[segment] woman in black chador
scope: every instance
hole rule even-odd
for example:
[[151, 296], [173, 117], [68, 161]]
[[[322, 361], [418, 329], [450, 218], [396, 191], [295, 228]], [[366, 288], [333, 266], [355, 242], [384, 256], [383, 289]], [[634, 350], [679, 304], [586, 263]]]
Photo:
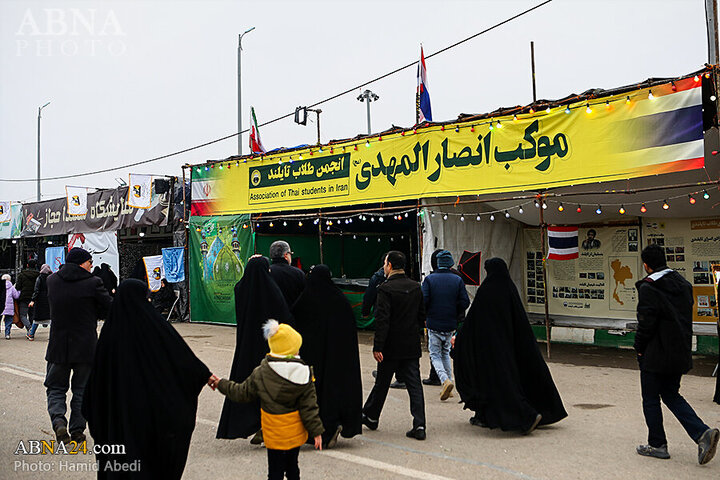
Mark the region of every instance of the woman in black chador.
[[296, 329], [302, 336], [304, 340], [299, 354], [307, 364], [313, 367], [320, 414], [325, 431], [323, 435], [323, 446], [332, 448], [335, 444], [339, 433], [347, 439], [361, 433], [362, 391], [357, 333], [354, 314], [348, 300], [339, 288], [332, 282], [330, 269], [325, 265], [317, 265], [310, 270], [304, 290], [292, 308]]
[[[180, 479], [184, 469], [195, 424], [198, 396], [202, 388], [209, 380], [211, 373], [203, 362], [199, 360], [175, 329], [158, 314], [148, 301], [148, 288], [143, 282], [131, 279], [122, 282], [118, 288], [109, 314], [100, 333], [91, 374], [84, 392], [82, 411], [96, 445], [125, 445], [126, 455], [96, 454], [99, 465], [98, 478]], [[112, 467], [116, 462], [128, 464], [133, 471], [117, 471]]]
[[512, 281], [506, 264], [502, 259], [492, 258], [485, 262], [486, 278], [480, 286], [461, 330], [456, 337], [453, 354], [457, 388], [465, 408], [476, 412], [470, 423], [491, 428], [528, 433], [539, 425], [553, 424], [567, 416], [560, 397], [547, 366], [541, 354], [516, 287]]
[[[271, 277], [269, 271], [270, 264], [267, 258], [258, 256], [250, 259], [247, 264], [243, 276], [234, 288], [237, 326], [236, 333], [236, 348], [229, 379], [239, 383], [243, 382], [259, 364], [269, 351], [268, 344], [263, 335], [262, 326], [269, 319], [274, 319], [281, 323], [292, 323], [292, 318], [282, 293]], [[246, 438], [260, 430], [260, 409], [259, 402], [247, 403], [235, 403], [226, 398], [223, 408], [216, 437], [226, 439]], [[256, 437], [259, 443], [260, 437]]]

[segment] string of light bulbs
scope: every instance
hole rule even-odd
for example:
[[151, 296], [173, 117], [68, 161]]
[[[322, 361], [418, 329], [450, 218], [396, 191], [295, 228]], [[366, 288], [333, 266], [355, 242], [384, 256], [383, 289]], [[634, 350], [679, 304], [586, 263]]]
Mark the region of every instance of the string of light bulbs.
[[[358, 151], [363, 144], [368, 149], [375, 143], [401, 140], [409, 134], [416, 135], [419, 129], [424, 133], [453, 130], [457, 133], [468, 128], [473, 133], [476, 127], [487, 126], [490, 131], [503, 128], [503, 121], [509, 122], [511, 110], [500, 115], [486, 119], [466, 120], [446, 124], [418, 125], [411, 128], [390, 131], [349, 142], [339, 142], [334, 144], [311, 146], [290, 150], [286, 153], [273, 153], [247, 156], [240, 159], [228, 160], [210, 161], [203, 165], [194, 166], [197, 173], [217, 168], [221, 170], [225, 168], [239, 167], [241, 163], [273, 161], [281, 165], [285, 162], [289, 163], [329, 151], [332, 156], [337, 149], [341, 154], [349, 150]], [[549, 115], [555, 109], [563, 108], [564, 114], [570, 114], [575, 110], [585, 109], [586, 114], [594, 113], [593, 107], [602, 106], [608, 108], [617, 103], [631, 104], [640, 99], [654, 100], [658, 97], [652, 93], [652, 89], [669, 83], [665, 81], [636, 90], [631, 94], [626, 93], [609, 95], [614, 98], [600, 97], [594, 100], [588, 99], [559, 102], [534, 103], [521, 107], [517, 107], [518, 112], [512, 114], [512, 122]], [[710, 71], [692, 75], [693, 82], [697, 83], [701, 81], [701, 77], [710, 78]], [[676, 82], [692, 77], [689, 75], [669, 81], [672, 92], [677, 91]], [[714, 94], [709, 97], [712, 102], [718, 100]]]

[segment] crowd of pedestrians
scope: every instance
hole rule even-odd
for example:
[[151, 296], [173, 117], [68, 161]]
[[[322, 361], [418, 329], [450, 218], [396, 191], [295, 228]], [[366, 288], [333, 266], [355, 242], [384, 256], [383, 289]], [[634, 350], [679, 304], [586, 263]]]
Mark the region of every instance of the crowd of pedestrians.
[[[355, 317], [346, 296], [334, 283], [329, 267], [317, 264], [306, 274], [291, 265], [293, 252], [286, 241], [276, 241], [270, 246], [270, 260], [258, 254], [250, 258], [235, 290], [236, 346], [228, 380], [214, 376], [161, 314], [157, 301], [152, 303], [146, 283], [132, 279], [119, 283], [109, 269], [92, 272], [92, 255], [80, 248], [70, 249], [64, 264], [54, 275], [47, 264], [38, 270], [31, 259], [13, 284], [9, 275], [3, 275], [0, 293], [6, 340], [14, 323], [27, 331], [27, 340], [33, 340], [37, 326], [50, 324], [45, 383], [50, 421], [58, 442], [84, 442], [86, 421], [96, 444], [124, 444], [127, 451], [115, 461], [142, 463], [138, 478], [181, 479], [194, 429], [199, 394], [204, 384], [226, 396], [216, 434], [219, 439], [251, 438], [251, 443], [267, 447], [269, 479], [299, 479], [298, 454], [303, 443], [311, 443], [318, 449], [333, 448], [339, 440], [380, 428], [383, 407], [394, 378], [408, 393], [412, 423], [405, 436], [422, 441], [429, 436], [423, 384], [440, 384], [439, 400], [446, 401], [456, 390], [465, 409], [472, 410], [471, 425], [529, 434], [538, 427], [558, 422], [567, 416], [561, 397], [538, 347], [518, 291], [503, 260], [495, 257], [484, 262], [487, 274], [471, 303], [450, 251], [437, 249], [430, 258], [433, 270], [420, 284], [406, 275], [407, 259], [401, 251], [391, 251], [384, 255], [382, 268], [372, 276], [361, 314], [376, 316], [372, 354], [377, 366], [374, 383], [364, 403]], [[660, 403], [664, 402], [698, 446], [698, 463], [705, 464], [715, 456], [720, 432], [704, 423], [679, 393], [681, 377], [692, 368], [692, 287], [681, 275], [667, 267], [663, 249], [651, 244], [640, 254], [648, 276], [638, 283], [638, 328], [635, 343], [640, 369], [643, 411], [648, 428], [648, 443], [637, 447], [638, 455], [670, 459]], [[421, 380], [420, 361], [425, 331], [433, 373], [429, 379]], [[114, 473], [101, 467], [97, 478], [112, 478]], [[97, 319], [106, 319], [98, 340]], [[67, 390], [73, 390], [68, 420]], [[101, 464], [111, 458], [103, 454], [97, 456]]]

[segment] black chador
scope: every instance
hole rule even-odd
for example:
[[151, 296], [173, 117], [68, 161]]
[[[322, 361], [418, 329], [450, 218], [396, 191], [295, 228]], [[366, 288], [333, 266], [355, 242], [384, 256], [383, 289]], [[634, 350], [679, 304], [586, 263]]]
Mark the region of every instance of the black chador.
[[473, 424], [510, 431], [528, 432], [536, 426], [554, 423], [567, 416], [562, 401], [539, 349], [517, 289], [512, 281], [506, 264], [502, 259], [492, 258], [485, 262], [486, 278], [480, 286], [461, 330], [457, 335], [453, 354], [457, 388], [465, 408], [474, 411]]
[[325, 443], [333, 437], [338, 428], [342, 426], [341, 435], [347, 439], [361, 433], [362, 388], [355, 319], [349, 302], [340, 289], [332, 282], [329, 268], [325, 265], [316, 265], [309, 273], [305, 288], [292, 309], [296, 328], [303, 338], [300, 355], [306, 363], [313, 367], [320, 414], [325, 430], [323, 437]]
[[[270, 276], [269, 269], [269, 261], [264, 257], [254, 257], [248, 261], [243, 276], [234, 288], [237, 326], [236, 333], [236, 347], [229, 379], [239, 383], [243, 382], [269, 351], [267, 342], [263, 336], [262, 326], [269, 319], [274, 319], [281, 323], [291, 323], [292, 318], [282, 293]], [[224, 404], [216, 437], [225, 439], [246, 438], [260, 430], [260, 408], [258, 402], [244, 404], [233, 402], [226, 398]]]
[[[199, 360], [175, 329], [159, 315], [147, 300], [149, 291], [142, 281], [130, 279], [122, 282], [117, 290], [110, 312], [101, 331], [97, 344], [92, 372], [84, 392], [82, 411], [96, 445], [125, 445], [126, 455], [96, 454], [99, 465], [98, 478], [180, 479], [184, 469], [195, 424], [198, 396], [211, 374], [203, 362]], [[138, 461], [138, 471], [131, 473], [106, 469], [108, 461], [131, 464]]]

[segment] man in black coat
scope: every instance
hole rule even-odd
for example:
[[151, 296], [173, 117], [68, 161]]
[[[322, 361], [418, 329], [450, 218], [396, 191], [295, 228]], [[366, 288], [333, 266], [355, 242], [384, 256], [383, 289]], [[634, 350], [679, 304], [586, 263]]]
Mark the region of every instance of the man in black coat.
[[387, 280], [378, 287], [375, 314], [376, 330], [374, 339], [373, 356], [378, 363], [377, 376], [374, 386], [363, 408], [362, 422], [372, 430], [377, 429], [381, 413], [393, 375], [406, 384], [410, 400], [410, 407], [413, 418], [413, 428], [405, 434], [409, 437], [421, 440], [426, 439], [424, 399], [419, 369], [419, 359], [421, 355], [421, 339], [425, 321], [425, 312], [423, 296], [420, 284], [408, 278], [405, 274], [406, 257], [402, 252], [391, 251], [385, 256], [384, 269]]
[[37, 267], [37, 261], [34, 259], [29, 259], [24, 270], [19, 273], [15, 286], [18, 291], [20, 291], [20, 295], [17, 300], [20, 319], [28, 332], [26, 335], [29, 341], [33, 339], [28, 335], [33, 322], [32, 313], [29, 306], [34, 290], [35, 283], [40, 273]]
[[303, 271], [298, 268], [291, 265], [293, 252], [291, 251], [290, 246], [286, 241], [278, 240], [271, 244], [269, 251], [271, 261], [270, 274], [273, 279], [280, 289], [289, 307], [292, 307], [297, 299], [303, 291], [305, 286], [305, 275]]
[[693, 294], [691, 284], [675, 271], [667, 267], [663, 248], [657, 245], [649, 245], [640, 254], [648, 276], [636, 283], [639, 296], [637, 310], [638, 326], [634, 346], [637, 353], [641, 374], [641, 388], [644, 415], [648, 429], [648, 444], [637, 446], [637, 454], [665, 459], [669, 458], [660, 403], [661, 399], [682, 425], [691, 438], [698, 444], [698, 460], [701, 465], [709, 462], [715, 453], [720, 435], [719, 429], [708, 427], [679, 393], [681, 377], [692, 368], [692, 316]]
[[[66, 258], [66, 264], [56, 273], [49, 276], [47, 280], [48, 299], [50, 307], [51, 323], [48, 346], [45, 359], [48, 363], [45, 384], [47, 394], [48, 410], [58, 442], [75, 441], [79, 443], [85, 440], [84, 430], [87, 424], [81, 412], [83, 393], [91, 370], [97, 338], [97, 320], [106, 316], [112, 301], [100, 278], [91, 275], [92, 259], [90, 253], [77, 247], [70, 250]], [[70, 421], [68, 430], [66, 396], [70, 381], [72, 371], [72, 393]]]

